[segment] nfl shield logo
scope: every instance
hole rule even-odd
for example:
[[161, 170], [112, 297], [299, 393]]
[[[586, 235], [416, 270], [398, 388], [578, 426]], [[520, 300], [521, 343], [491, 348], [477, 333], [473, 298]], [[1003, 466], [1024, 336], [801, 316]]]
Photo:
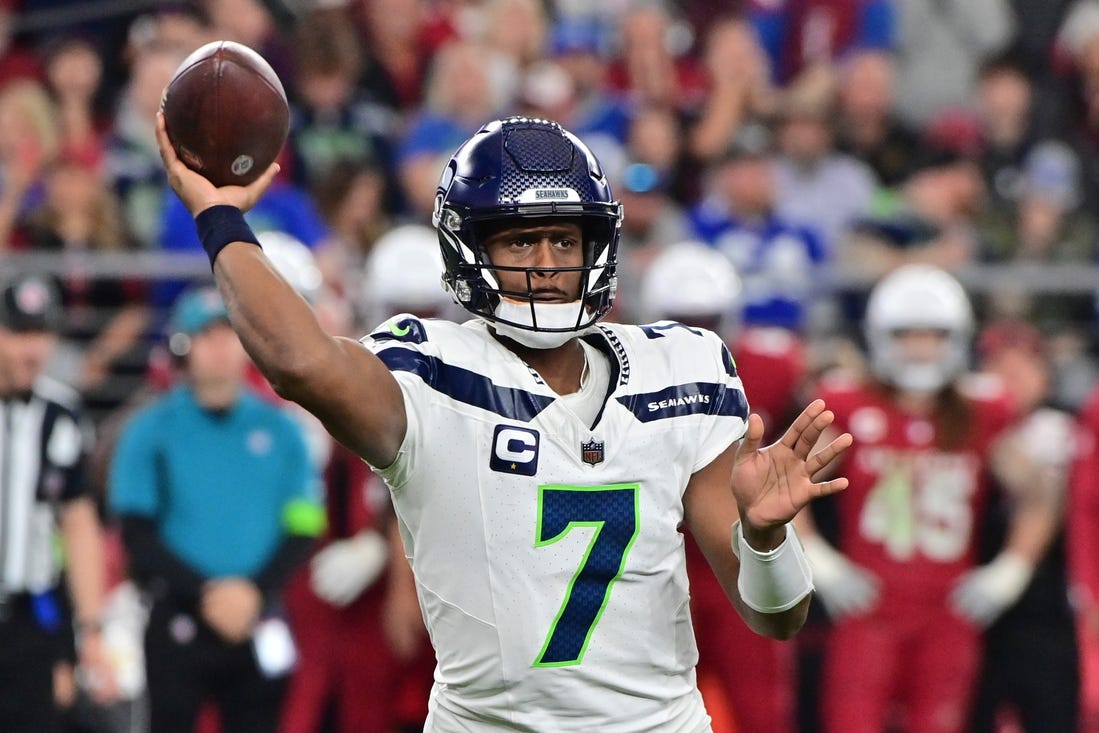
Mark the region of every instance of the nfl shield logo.
[[598, 442], [593, 438], [591, 441], [581, 443], [582, 461], [593, 466], [604, 461], [604, 442]]

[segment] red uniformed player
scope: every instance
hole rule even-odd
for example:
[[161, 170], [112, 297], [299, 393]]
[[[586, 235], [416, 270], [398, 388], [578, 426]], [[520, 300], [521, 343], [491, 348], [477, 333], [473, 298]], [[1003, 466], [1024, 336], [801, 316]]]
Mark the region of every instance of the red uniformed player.
[[[827, 646], [821, 684], [823, 729], [835, 733], [878, 733], [898, 727], [906, 731], [963, 731], [979, 660], [981, 630], [1017, 600], [1029, 582], [1039, 549], [1031, 546], [1024, 527], [1011, 526], [1004, 549], [988, 565], [976, 566], [975, 539], [987, 498], [987, 472], [998, 464], [998, 439], [1014, 415], [1000, 380], [965, 377], [974, 324], [970, 304], [960, 284], [946, 272], [929, 266], [908, 265], [885, 277], [871, 292], [865, 322], [872, 378], [859, 380], [830, 377], [821, 382], [820, 392], [836, 415], [834, 429], [850, 431], [856, 442], [837, 469], [850, 478], [850, 488], [837, 498], [839, 529], [834, 548], [812, 530], [809, 516], [798, 517], [806, 528], [805, 545], [813, 567], [816, 591], [834, 623]], [[996, 476], [1008, 486], [1014, 479], [997, 471]]]
[[[648, 267], [641, 288], [642, 304], [649, 318], [671, 320], [687, 325], [707, 328], [722, 334], [730, 345], [736, 367], [751, 401], [751, 410], [761, 416], [769, 431], [788, 422], [805, 376], [804, 346], [799, 336], [785, 329], [741, 324], [735, 316], [741, 284], [733, 266], [723, 254], [699, 242], [681, 242], [664, 247]], [[691, 590], [691, 608], [699, 651], [697, 671], [703, 694], [714, 685], [726, 699], [736, 731], [756, 733], [784, 733], [794, 730], [794, 663], [792, 646], [755, 634], [741, 621], [711, 572], [695, 542], [686, 536], [687, 564]], [[714, 733], [721, 732], [721, 721], [715, 716]], [[714, 711], [719, 707], [708, 698], [707, 706]], [[752, 659], [752, 666], [743, 664], [746, 657]]]
[[[385, 733], [406, 724], [421, 724], [426, 714], [426, 700], [434, 664], [406, 563], [395, 529], [387, 489], [360, 458], [331, 439], [314, 417], [290, 404], [289, 408], [304, 421], [313, 458], [323, 467], [327, 529], [309, 563], [291, 579], [283, 597], [298, 653], [298, 661], [287, 692], [279, 733], [312, 733], [322, 729], [330, 718], [340, 733]], [[260, 234], [265, 253], [282, 275], [310, 302], [325, 328], [336, 333], [349, 330], [347, 304], [334, 299], [323, 286], [321, 274], [310, 251], [299, 242], [275, 231]], [[424, 260], [423, 247], [382, 237], [377, 244], [383, 254], [399, 248], [411, 271], [421, 273], [433, 266], [441, 270], [432, 233], [429, 259]], [[280, 400], [256, 369], [250, 377], [256, 390], [274, 400]], [[390, 278], [387, 288], [406, 296], [416, 283]], [[439, 299], [446, 294], [436, 287]]]

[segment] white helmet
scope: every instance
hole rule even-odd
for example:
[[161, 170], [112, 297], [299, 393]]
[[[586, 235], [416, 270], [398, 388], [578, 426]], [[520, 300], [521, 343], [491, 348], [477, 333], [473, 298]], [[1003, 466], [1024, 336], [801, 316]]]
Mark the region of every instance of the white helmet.
[[302, 242], [288, 233], [273, 230], [258, 232], [256, 236], [259, 240], [264, 253], [281, 276], [288, 281], [301, 296], [311, 303], [315, 302], [323, 284], [323, 275], [311, 250]]
[[425, 310], [439, 311], [451, 304], [451, 299], [442, 282], [443, 265], [437, 232], [433, 229], [424, 225], [409, 224], [393, 228], [377, 240], [366, 262], [363, 283], [363, 303], [367, 305], [376, 319], [381, 320], [401, 311], [419, 312]]
[[649, 264], [643, 277], [641, 287], [642, 306], [649, 319], [695, 316], [723, 318], [732, 314], [740, 295], [741, 283], [734, 266], [724, 254], [702, 243], [695, 241], [683, 241], [665, 247]]
[[[880, 280], [871, 292], [866, 312], [865, 332], [869, 348], [871, 367], [878, 378], [903, 390], [923, 393], [936, 392], [963, 373], [967, 367], [969, 349], [974, 327], [974, 317], [968, 297], [959, 282], [944, 270], [928, 265], [913, 264], [900, 267]], [[938, 359], [931, 362], [914, 362], [904, 359], [895, 337], [899, 330], [932, 329], [946, 333], [946, 344]]]

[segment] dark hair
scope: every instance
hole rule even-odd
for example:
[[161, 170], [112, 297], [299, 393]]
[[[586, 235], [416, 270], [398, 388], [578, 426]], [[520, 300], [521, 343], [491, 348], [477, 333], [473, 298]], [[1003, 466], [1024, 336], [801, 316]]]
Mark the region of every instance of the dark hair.
[[[951, 383], [942, 388], [936, 395], [931, 420], [934, 427], [935, 440], [934, 447], [943, 451], [958, 450], [959, 446], [964, 446], [976, 434], [976, 412], [972, 401], [958, 390], [956, 383]], [[875, 379], [876, 387], [892, 400], [899, 392], [893, 385]]]
[[364, 52], [353, 24], [342, 14], [323, 12], [315, 12], [308, 15], [298, 24], [295, 34], [295, 74], [300, 77], [310, 74], [332, 75], [342, 74], [353, 82], [357, 81], [364, 62]]
[[1009, 49], [1004, 52], [993, 56], [983, 62], [980, 66], [978, 72], [978, 80], [983, 81], [991, 77], [1003, 74], [1010, 74], [1020, 76], [1029, 79], [1027, 71], [1017, 50]]

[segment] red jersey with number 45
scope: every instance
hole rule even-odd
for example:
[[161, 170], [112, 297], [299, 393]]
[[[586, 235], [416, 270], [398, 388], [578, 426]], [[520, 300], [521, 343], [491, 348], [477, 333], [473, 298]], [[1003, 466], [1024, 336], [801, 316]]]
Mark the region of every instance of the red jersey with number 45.
[[943, 447], [932, 418], [902, 412], [889, 393], [878, 386], [837, 377], [822, 382], [819, 394], [836, 416], [834, 428], [852, 433], [854, 440], [837, 472], [851, 481], [848, 489], [838, 495], [840, 528], [838, 547], [854, 562], [873, 572], [882, 582], [882, 602], [937, 604], [943, 601], [959, 574], [975, 564], [974, 538], [986, 502], [988, 453], [996, 438], [1012, 420], [1012, 410], [999, 380], [979, 376], [963, 382], [962, 393], [971, 425], [957, 444]]

